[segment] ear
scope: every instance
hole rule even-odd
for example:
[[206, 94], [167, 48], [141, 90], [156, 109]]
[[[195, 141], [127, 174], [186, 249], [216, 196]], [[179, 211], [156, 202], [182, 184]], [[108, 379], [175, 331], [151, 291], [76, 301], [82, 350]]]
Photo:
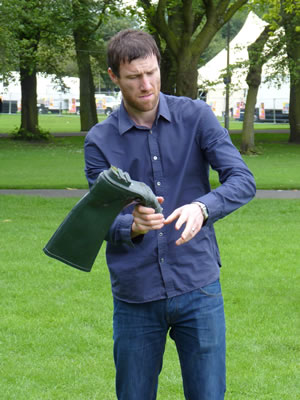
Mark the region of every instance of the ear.
[[108, 68], [108, 71], [107, 71], [110, 78], [116, 85], [120, 85], [118, 83], [118, 78], [113, 72], [111, 68]]

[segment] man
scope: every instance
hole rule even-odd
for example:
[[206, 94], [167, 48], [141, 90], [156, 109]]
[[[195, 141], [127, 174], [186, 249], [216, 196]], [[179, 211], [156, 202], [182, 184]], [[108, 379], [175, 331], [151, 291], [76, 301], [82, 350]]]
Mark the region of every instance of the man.
[[[255, 194], [255, 183], [252, 175], [242, 160], [238, 151], [232, 144], [226, 130], [222, 128], [208, 106], [203, 101], [180, 97], [166, 96], [160, 92], [160, 54], [152, 37], [145, 32], [132, 30], [119, 31], [111, 40], [108, 47], [108, 73], [113, 82], [120, 87], [123, 99], [120, 109], [112, 113], [106, 120], [92, 128], [85, 141], [86, 176], [91, 186], [100, 172], [114, 165], [129, 173], [132, 179], [144, 182], [152, 188], [163, 207], [163, 214], [155, 214], [154, 210], [140, 205], [128, 207], [116, 218], [107, 236], [107, 262], [110, 272], [114, 304], [114, 355], [116, 370], [116, 391], [119, 400], [155, 400], [167, 333], [175, 341], [181, 365], [185, 398], [191, 400], [224, 400], [225, 388], [225, 324], [222, 295], [219, 281], [220, 257], [213, 227], [213, 223], [249, 201]], [[218, 172], [221, 185], [215, 191], [209, 188], [209, 165]]]

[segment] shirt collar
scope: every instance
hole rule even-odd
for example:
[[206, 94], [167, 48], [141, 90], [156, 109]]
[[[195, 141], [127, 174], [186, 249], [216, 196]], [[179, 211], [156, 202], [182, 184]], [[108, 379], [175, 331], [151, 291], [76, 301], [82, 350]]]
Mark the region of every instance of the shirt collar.
[[[132, 121], [127, 112], [122, 101], [122, 102], [118, 111], [119, 121], [119, 132], [121, 136], [135, 126], [134, 122]], [[159, 106], [156, 118], [155, 123], [156, 124], [159, 118], [162, 117], [168, 121], [171, 122], [171, 116], [167, 102], [164, 94], [160, 92]]]

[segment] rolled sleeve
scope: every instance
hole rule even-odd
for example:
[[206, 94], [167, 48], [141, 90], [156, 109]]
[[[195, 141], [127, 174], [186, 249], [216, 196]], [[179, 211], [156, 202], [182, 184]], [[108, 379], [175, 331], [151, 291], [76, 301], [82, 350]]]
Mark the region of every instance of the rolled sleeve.
[[239, 152], [233, 144], [225, 128], [223, 134], [216, 140], [208, 144], [205, 150], [205, 154], [212, 168], [218, 172], [219, 178], [221, 185], [217, 188], [206, 194], [194, 200], [204, 203], [208, 210], [209, 216], [206, 224], [211, 224], [224, 217], [248, 202], [255, 196], [256, 190], [256, 186], [254, 178], [252, 174], [242, 158]]

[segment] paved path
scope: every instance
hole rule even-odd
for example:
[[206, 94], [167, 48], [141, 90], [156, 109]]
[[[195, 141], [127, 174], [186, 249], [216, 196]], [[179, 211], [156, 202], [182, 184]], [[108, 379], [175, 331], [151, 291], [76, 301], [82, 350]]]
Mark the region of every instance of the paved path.
[[[82, 190], [76, 189], [69, 190], [65, 189], [37, 189], [33, 190], [19, 189], [0, 189], [0, 195], [25, 195], [47, 197], [66, 197], [70, 198], [75, 197], [81, 198], [88, 190], [80, 189]], [[262, 198], [285, 199], [300, 199], [300, 190], [258, 190], [256, 194], [256, 198]]]

